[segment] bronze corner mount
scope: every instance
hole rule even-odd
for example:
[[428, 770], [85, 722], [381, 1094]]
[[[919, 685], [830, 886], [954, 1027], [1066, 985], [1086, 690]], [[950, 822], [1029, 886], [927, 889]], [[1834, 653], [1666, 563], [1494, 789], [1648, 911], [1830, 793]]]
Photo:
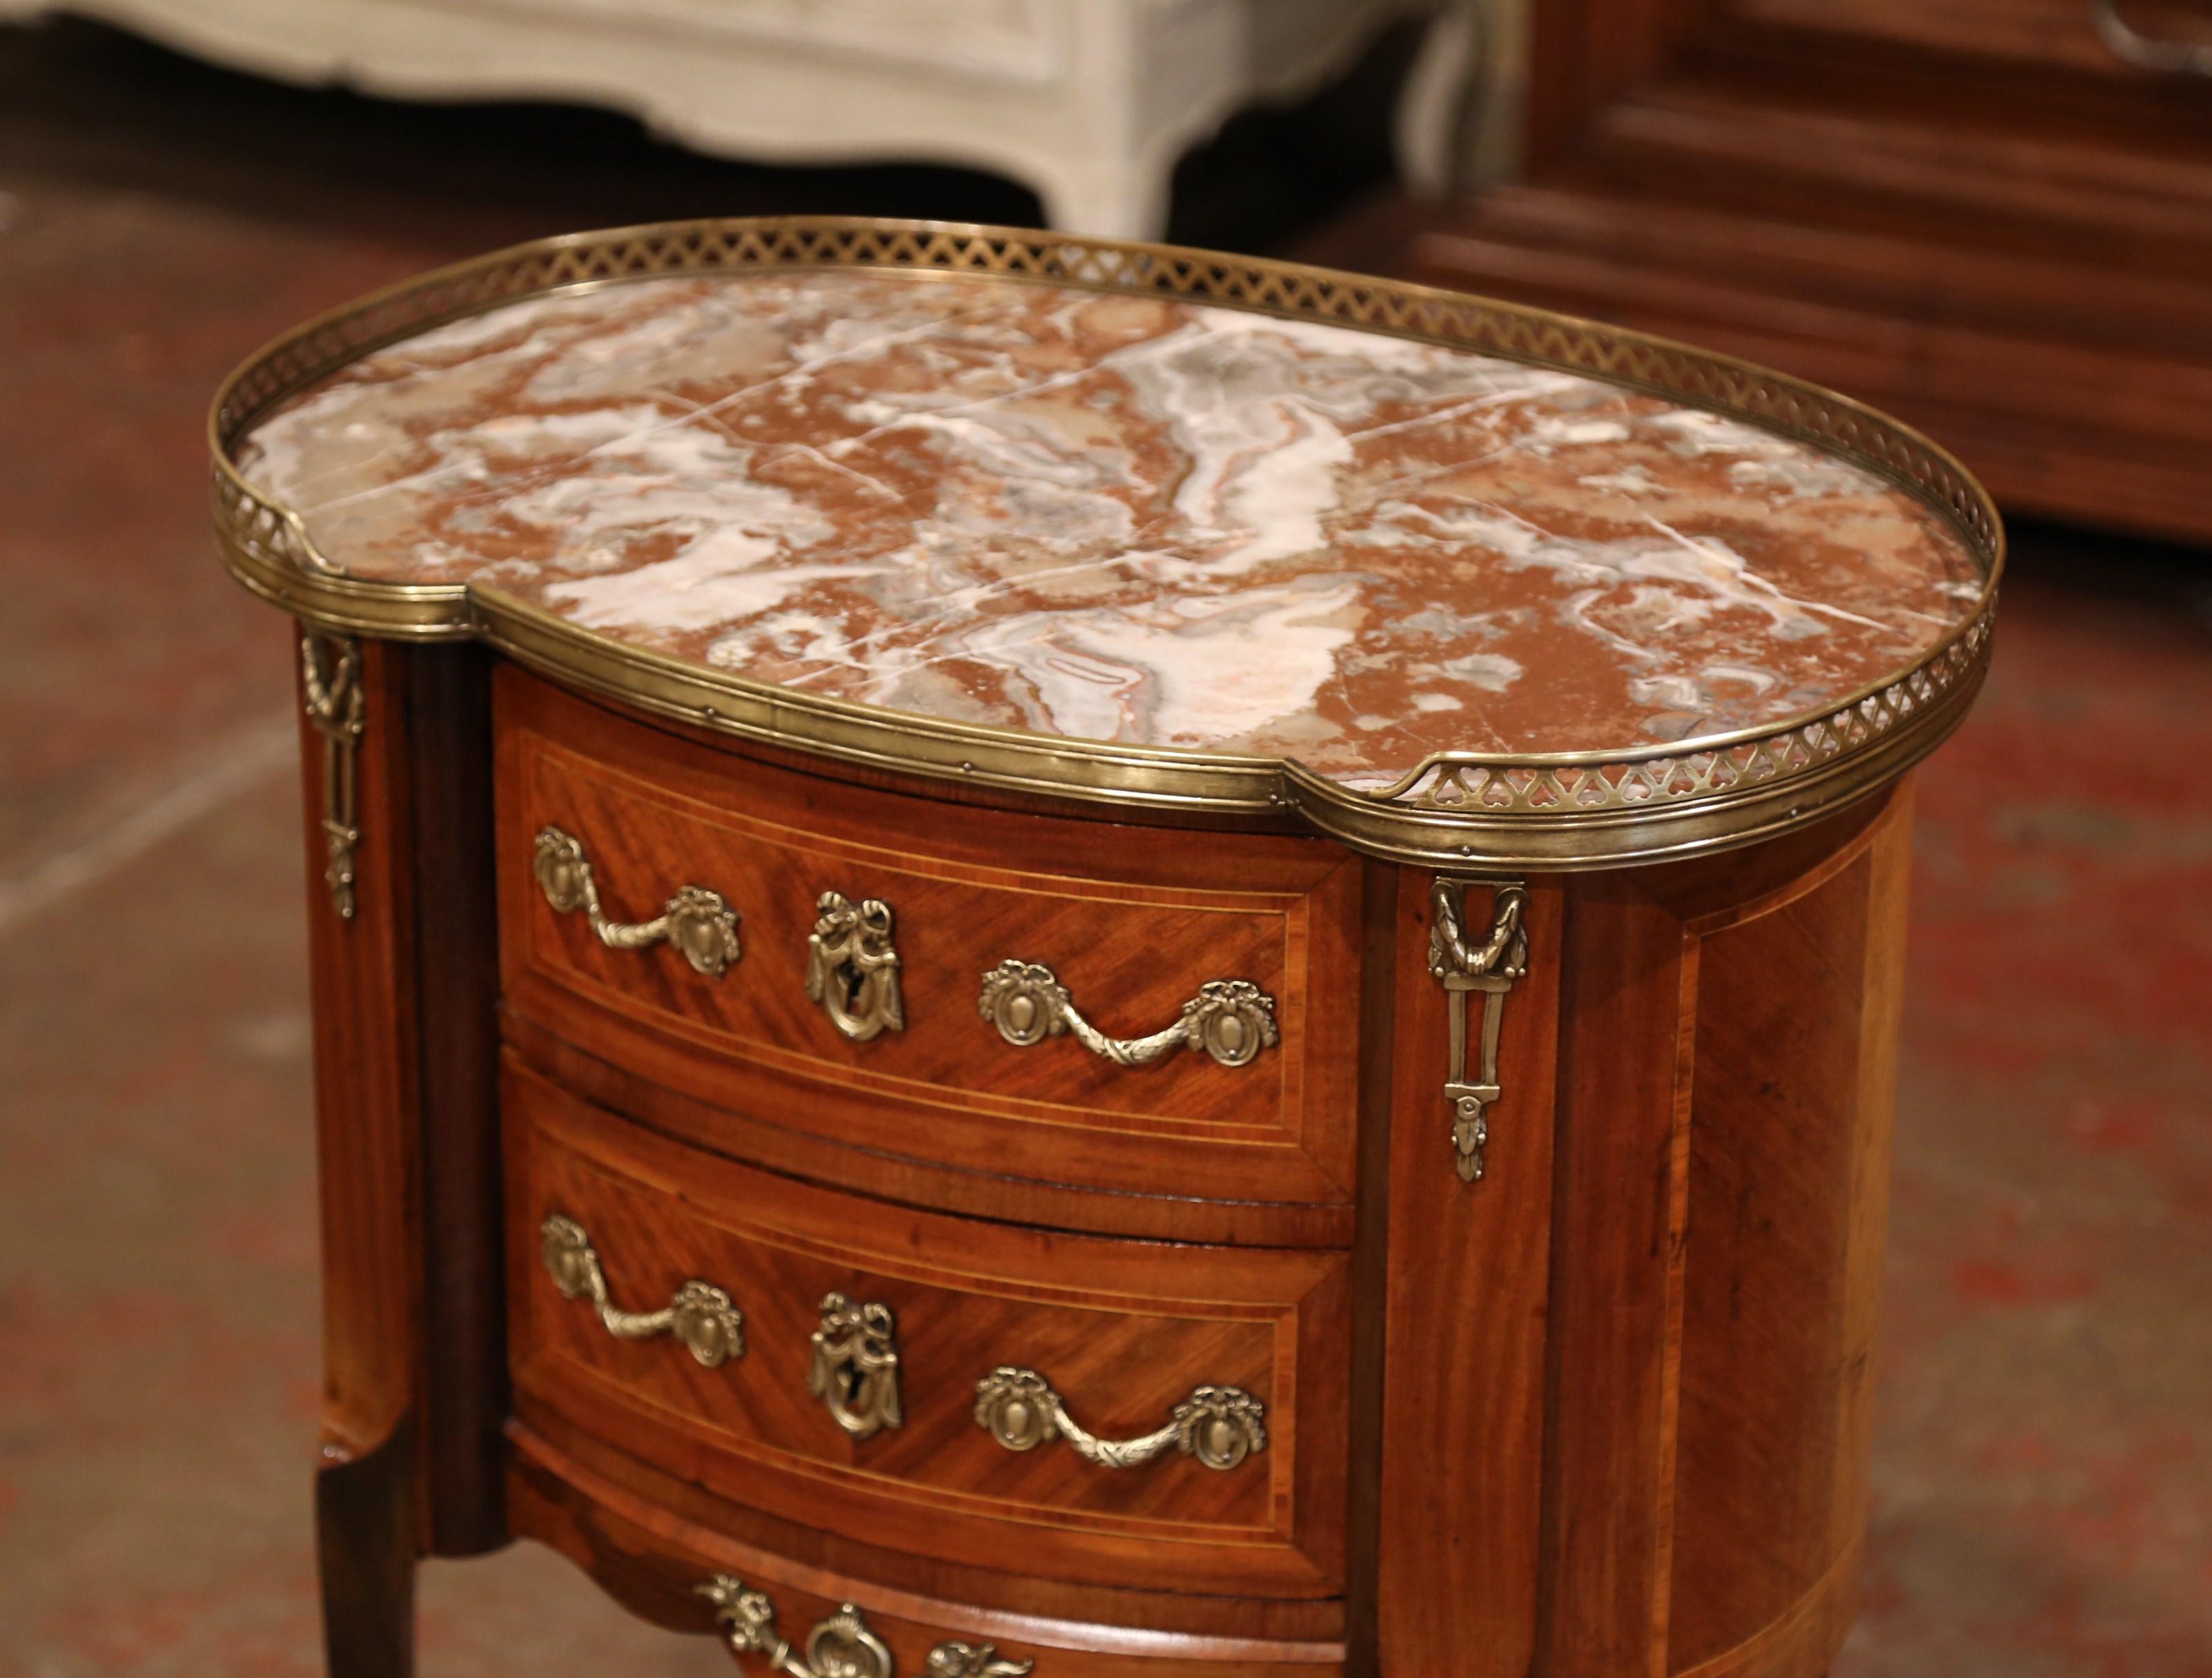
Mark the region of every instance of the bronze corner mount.
[[360, 642], [352, 635], [330, 633], [304, 627], [301, 642], [304, 708], [308, 720], [322, 738], [322, 827], [325, 848], [325, 881], [339, 919], [350, 922], [356, 910], [356, 854], [359, 842], [357, 754], [367, 721]]
[[[1439, 876], [1431, 888], [1428, 967], [1447, 992], [1449, 1012], [1449, 1067], [1443, 1094], [1452, 1106], [1451, 1139], [1457, 1176], [1465, 1183], [1480, 1182], [1486, 1175], [1490, 1110], [1501, 1097], [1497, 1055], [1505, 998], [1528, 970], [1528, 942], [1523, 920], [1528, 892], [1521, 879]], [[1471, 1079], [1468, 1062], [1468, 996], [1472, 991], [1484, 994], [1479, 1069]], [[1479, 942], [1468, 938], [1469, 892], [1490, 891], [1490, 927]]]

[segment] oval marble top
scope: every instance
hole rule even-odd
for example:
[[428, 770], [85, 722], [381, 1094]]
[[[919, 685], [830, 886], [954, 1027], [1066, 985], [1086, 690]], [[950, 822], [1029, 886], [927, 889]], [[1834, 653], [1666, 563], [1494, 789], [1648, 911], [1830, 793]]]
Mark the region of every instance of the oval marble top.
[[1911, 494], [1857, 466], [1753, 425], [1577, 374], [1382, 334], [1166, 298], [945, 274], [789, 271], [660, 277], [520, 301], [419, 334], [345, 365], [254, 427], [238, 454], [248, 482], [299, 516], [321, 556], [351, 575], [390, 582], [486, 582], [616, 638], [786, 689], [1047, 735], [1284, 757], [1356, 790], [1385, 787], [1435, 753], [1625, 751], [1805, 716], [1911, 666], [1972, 615], [1986, 579], [1959, 533]]

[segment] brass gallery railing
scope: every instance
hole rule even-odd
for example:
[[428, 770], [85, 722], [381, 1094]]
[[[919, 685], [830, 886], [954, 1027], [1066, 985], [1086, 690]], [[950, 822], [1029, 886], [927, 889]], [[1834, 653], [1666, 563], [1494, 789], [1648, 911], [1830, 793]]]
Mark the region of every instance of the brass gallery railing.
[[[677, 223], [581, 234], [522, 246], [442, 270], [350, 304], [277, 339], [244, 364], [223, 386], [210, 417], [216, 521], [227, 560], [240, 580], [323, 632], [419, 640], [477, 637], [557, 679], [711, 728], [904, 772], [1205, 818], [1315, 828], [1382, 857], [1462, 867], [1580, 868], [1695, 854], [1800, 825], [1896, 776], [1934, 748], [1963, 715], [1984, 672], [2004, 543], [1990, 497], [1951, 456], [1917, 433], [1845, 398], [1780, 374], [1629, 331], [1458, 294], [1293, 264], [1039, 232], [831, 217]], [[1978, 560], [1985, 587], [1969, 617], [1909, 670], [1790, 722], [1622, 752], [1517, 756], [1439, 752], [1387, 787], [1362, 792], [1275, 758], [1058, 739], [799, 694], [629, 647], [489, 586], [389, 584], [348, 576], [318, 552], [295, 514], [258, 495], [237, 468], [237, 448], [258, 420], [296, 392], [364, 354], [435, 325], [528, 297], [670, 275], [837, 267], [929, 271], [1172, 297], [1385, 332], [1592, 376], [1749, 422], [1846, 459], [1909, 490], [1945, 520]]]

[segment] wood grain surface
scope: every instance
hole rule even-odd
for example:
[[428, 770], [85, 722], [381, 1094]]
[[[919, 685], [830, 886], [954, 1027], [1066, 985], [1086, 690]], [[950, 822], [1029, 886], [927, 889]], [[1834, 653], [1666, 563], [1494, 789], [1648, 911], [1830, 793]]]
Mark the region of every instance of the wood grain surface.
[[[1176, 1590], [1333, 1595], [1341, 1585], [1346, 1385], [1337, 1351], [1346, 1339], [1349, 1262], [1344, 1254], [1123, 1243], [945, 1219], [793, 1183], [701, 1155], [601, 1115], [514, 1064], [508, 1073], [512, 1322], [516, 1383], [590, 1431], [729, 1498], [865, 1541], [1047, 1577]], [[1136, 1468], [1100, 1468], [1058, 1443], [1012, 1454], [974, 1421], [975, 1383], [1001, 1364], [1036, 1368], [1082, 1425], [1109, 1439], [1151, 1433], [1196, 1386], [1242, 1386], [1266, 1405], [1268, 1447], [1223, 1472], [1173, 1451]], [[538, 1259], [538, 1225], [556, 1211], [585, 1225], [624, 1309], [656, 1310], [693, 1277], [727, 1289], [746, 1315], [746, 1357], [708, 1371], [669, 1339], [620, 1341], [605, 1334], [588, 1304], [561, 1298]], [[906, 1424], [851, 1440], [805, 1389], [810, 1337], [831, 1290], [889, 1305], [897, 1317]]]
[[748, 1087], [779, 1091], [775, 1098], [748, 1112], [686, 1094], [587, 1053], [527, 1016], [509, 1012], [502, 1023], [507, 1043], [526, 1061], [588, 1101], [706, 1151], [803, 1179], [915, 1207], [1066, 1230], [1210, 1244], [1341, 1248], [1352, 1244], [1356, 1218], [1352, 1205], [1185, 1198], [1113, 1191], [1093, 1184], [1052, 1183], [885, 1151], [862, 1134], [850, 1142], [828, 1142], [816, 1132], [793, 1127], [787, 1116], [806, 1114], [819, 1088], [814, 1079], [763, 1071]]
[[988, 1610], [811, 1568], [695, 1524], [659, 1503], [638, 1499], [526, 1432], [518, 1432], [513, 1497], [518, 1528], [567, 1554], [633, 1612], [677, 1630], [712, 1632], [712, 1609], [696, 1593], [697, 1584], [718, 1573], [735, 1578], [771, 1596], [781, 1633], [803, 1645], [807, 1629], [845, 1602], [855, 1603], [910, 1674], [927, 1651], [945, 1638], [994, 1645], [1003, 1658], [1036, 1661], [1038, 1678], [1322, 1678], [1343, 1672], [1341, 1646], [1332, 1643], [1119, 1629], [1110, 1626]]
[[[698, 1577], [729, 1571], [772, 1590], [794, 1636], [839, 1601], [858, 1602], [909, 1665], [948, 1636], [990, 1642], [1056, 1675], [1490, 1678], [1816, 1678], [1849, 1626], [1864, 1538], [1869, 1359], [1882, 1225], [1910, 799], [1901, 788], [1750, 850], [1654, 868], [1528, 881], [1529, 970], [1506, 1000], [1486, 1178], [1462, 1184], [1450, 1164], [1444, 992], [1426, 970], [1430, 878], [1293, 837], [1160, 830], [951, 804], [800, 773], [607, 714], [471, 654], [369, 647], [357, 918], [341, 924], [321, 898], [319, 808], [310, 808], [331, 1393], [318, 1513], [336, 1672], [404, 1672], [415, 1559], [526, 1536], [556, 1546], [640, 1614], [703, 1635]], [[1192, 1056], [1152, 1069], [1110, 1068], [1063, 1041], [1026, 1053], [1002, 1043], [955, 979], [1006, 952], [1053, 962], [1072, 989], [1166, 1012], [1218, 957], [1276, 991], [1285, 1043], [1251, 1080]], [[1148, 1433], [1196, 1385], [1239, 1384], [1266, 1404], [1269, 1447], [1225, 1474], [1179, 1455], [1108, 1471], [1059, 1443], [1010, 1454], [973, 1421], [975, 1382], [1000, 1364], [1036, 1367], [1101, 1436]], [[545, 819], [585, 837], [611, 915], [644, 920], [678, 884], [726, 889], [744, 915], [745, 958], [717, 982], [664, 951], [610, 952], [549, 909], [528, 877], [529, 836]], [[914, 1026], [904, 1040], [846, 1045], [799, 994], [815, 872], [896, 903]], [[653, 1310], [694, 1276], [729, 1289], [745, 1316], [746, 1354], [710, 1371], [669, 1338], [618, 1341], [544, 1272], [538, 1227], [556, 1210], [584, 1224], [619, 1306]], [[895, 1310], [906, 1423], [856, 1442], [805, 1391], [810, 1336], [832, 1288]]]
[[[1325, 841], [1146, 832], [1106, 824], [963, 811], [785, 773], [623, 723], [516, 675], [499, 684], [501, 897], [507, 1005], [597, 1057], [702, 1100], [831, 1140], [975, 1170], [1133, 1193], [1263, 1202], [1350, 1203], [1358, 984], [1357, 863]], [[1144, 1067], [1117, 1067], [1064, 1036], [1022, 1049], [1006, 1043], [977, 1008], [984, 974], [1010, 958], [1049, 965], [1089, 1019], [1111, 1036], [1139, 1037], [1169, 1025], [1208, 980], [1247, 978], [1274, 998], [1281, 1044], [1238, 1067], [1183, 1049]], [[740, 915], [744, 957], [718, 980], [698, 975], [669, 950], [605, 950], [578, 915], [556, 915], [530, 876], [534, 833], [550, 822], [582, 841], [612, 919], [646, 921], [684, 883], [720, 891]], [[895, 913], [908, 1026], [862, 1044], [846, 1041], [805, 994], [807, 939], [825, 890], [886, 900]]]
[[316, 1513], [327, 1647], [333, 1673], [387, 1678], [411, 1655], [411, 1574], [418, 1555], [475, 1553], [503, 1542], [505, 1371], [496, 1066], [496, 979], [489, 865], [489, 656], [473, 649], [410, 649], [367, 641], [360, 651], [365, 727], [357, 750], [356, 914], [341, 919], [324, 879], [323, 737], [303, 720], [302, 748], [323, 1266], [325, 1381]]
[[1802, 897], [1700, 940], [1679, 1378], [1668, 1669], [1695, 1669], [1784, 1620], [1854, 1555], [1866, 1526], [1874, 1322], [1884, 1229], [1908, 853], [1903, 809], [1893, 810], [1850, 861]]
[[1540, 1612], [1543, 1670], [1798, 1678], [1824, 1669], [1847, 1630], [1864, 1524], [1868, 1372], [1887, 1166], [1910, 798], [1900, 790], [1734, 872], [1710, 860], [1632, 878], [1598, 876], [1570, 883], [1565, 933]]
[[[1522, 921], [1530, 944], [1530, 970], [1504, 1002], [1498, 1055], [1500, 1098], [1492, 1108], [1485, 1178], [1470, 1185], [1456, 1176], [1446, 1097], [1446, 996], [1425, 968], [1431, 877], [1420, 870], [1396, 871], [1395, 1031], [1389, 1113], [1388, 1329], [1381, 1426], [1382, 1485], [1376, 1651], [1382, 1673], [1449, 1670], [1479, 1678], [1526, 1673], [1536, 1651], [1551, 1236], [1563, 889], [1558, 879], [1534, 882]], [[1487, 921], [1492, 892], [1478, 884], [1467, 891], [1470, 923]], [[1479, 1031], [1483, 998], [1469, 996], [1469, 1031]]]
[[665, 1511], [698, 1531], [714, 1535], [746, 1558], [770, 1557], [789, 1578], [832, 1578], [866, 1582], [866, 1589], [964, 1605], [978, 1612], [1086, 1625], [1097, 1646], [1135, 1647], [1161, 1633], [1259, 1645], [1326, 1645], [1340, 1651], [1346, 1625], [1342, 1599], [1194, 1594], [1116, 1584], [1101, 1586], [1039, 1578], [978, 1563], [951, 1561], [857, 1540], [722, 1498], [696, 1482], [666, 1472], [581, 1429], [525, 1390], [517, 1394], [516, 1415], [509, 1426], [510, 1461], [537, 1462], [573, 1485], [578, 1500], [598, 1500], [607, 1487], [617, 1489], [623, 1508], [643, 1505]]
[[[2212, 533], [2212, 133], [2203, 121], [2202, 80], [2129, 64], [2098, 38], [2085, 0], [1547, 0], [1533, 15], [1523, 169], [1517, 179], [1442, 217], [1416, 239], [1412, 265], [1419, 277], [1633, 325], [1780, 368], [1895, 412], [1960, 454], [2008, 509], [2195, 541]], [[2125, 14], [2135, 28], [2184, 40], [2205, 40], [2202, 6], [2133, 0]]]

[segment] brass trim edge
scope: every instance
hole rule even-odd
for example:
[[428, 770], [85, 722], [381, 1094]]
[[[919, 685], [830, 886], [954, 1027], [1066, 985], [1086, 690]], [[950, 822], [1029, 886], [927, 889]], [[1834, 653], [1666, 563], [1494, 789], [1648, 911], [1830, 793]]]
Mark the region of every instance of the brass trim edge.
[[[581, 234], [508, 248], [406, 282], [307, 322], [248, 359], [222, 386], [210, 416], [215, 520], [224, 560], [243, 585], [319, 630], [422, 641], [476, 638], [549, 678], [649, 713], [854, 764], [1138, 811], [1200, 814], [1249, 826], [1305, 826], [1384, 860], [1449, 867], [1584, 869], [1691, 855], [1757, 840], [1806, 823], [1896, 778], [1934, 748], [1963, 715], [1985, 671], [2005, 541], [1993, 502], [1954, 457], [1920, 434], [1848, 398], [1757, 366], [1634, 332], [1448, 291], [1293, 264], [1125, 241], [939, 223], [798, 217], [673, 223]], [[318, 553], [296, 514], [256, 495], [236, 468], [235, 449], [270, 409], [357, 356], [439, 324], [529, 297], [668, 274], [842, 266], [1059, 284], [1082, 289], [1182, 296], [1277, 316], [1319, 320], [1569, 370], [1736, 417], [1849, 459], [1915, 495], [1945, 520], [1984, 566], [1984, 588], [1973, 614], [1913, 666], [1787, 722], [1629, 751], [1522, 757], [1442, 751], [1381, 789], [1356, 790], [1286, 760], [1073, 739], [943, 720], [796, 693], [628, 646], [485, 585], [386, 584], [345, 575]]]

